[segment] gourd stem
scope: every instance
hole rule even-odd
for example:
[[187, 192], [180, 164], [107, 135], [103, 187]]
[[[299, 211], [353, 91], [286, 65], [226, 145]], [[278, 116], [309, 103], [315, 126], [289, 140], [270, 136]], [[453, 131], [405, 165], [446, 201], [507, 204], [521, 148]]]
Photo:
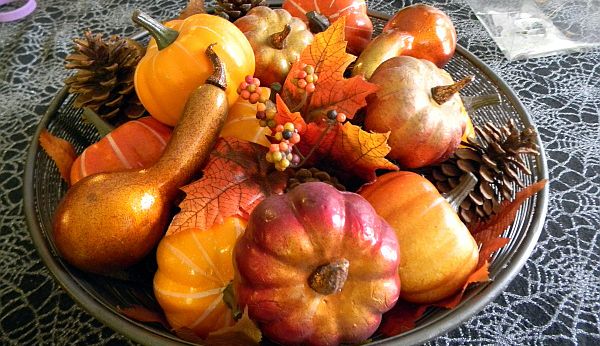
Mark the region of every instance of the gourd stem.
[[158, 49], [161, 50], [169, 46], [178, 38], [179, 32], [173, 29], [167, 27], [153, 18], [147, 14], [139, 10], [135, 10], [132, 15], [133, 22], [139, 25], [150, 33], [150, 34], [155, 40], [157, 44]]
[[88, 107], [83, 107], [83, 113], [84, 119], [92, 123], [101, 137], [104, 137], [116, 128], [104, 120], [94, 111]]
[[462, 176], [458, 185], [452, 190], [442, 195], [448, 202], [451, 206], [455, 212], [458, 212], [461, 204], [464, 200], [474, 188], [478, 181], [477, 177], [472, 173], [469, 172]]
[[444, 86], [436, 86], [431, 89], [432, 98], [440, 105], [441, 105], [449, 100], [457, 93], [461, 90], [467, 85], [474, 80], [475, 76], [468, 76], [453, 84]]
[[290, 24], [286, 24], [283, 30], [280, 32], [275, 33], [271, 35], [269, 40], [271, 44], [275, 49], [282, 50], [285, 46], [286, 42], [286, 38], [287, 38], [291, 31], [291, 26]]
[[308, 278], [308, 283], [311, 288], [318, 293], [325, 295], [334, 294], [341, 291], [348, 277], [349, 261], [343, 258], [318, 267]]
[[217, 43], [212, 43], [207, 47], [205, 52], [207, 56], [212, 64], [213, 68], [213, 74], [206, 79], [205, 83], [214, 85], [224, 90], [225, 90], [227, 86], [225, 69], [223, 64], [218, 55], [214, 52], [213, 48]]
[[323, 15], [315, 11], [312, 11], [305, 14], [308, 20], [308, 26], [311, 32], [315, 34], [319, 33], [324, 31], [331, 25], [328, 19]]
[[464, 105], [468, 113], [478, 110], [480, 108], [488, 106], [500, 104], [501, 102], [501, 98], [499, 94], [493, 93], [494, 94], [489, 94], [473, 96], [461, 96]]

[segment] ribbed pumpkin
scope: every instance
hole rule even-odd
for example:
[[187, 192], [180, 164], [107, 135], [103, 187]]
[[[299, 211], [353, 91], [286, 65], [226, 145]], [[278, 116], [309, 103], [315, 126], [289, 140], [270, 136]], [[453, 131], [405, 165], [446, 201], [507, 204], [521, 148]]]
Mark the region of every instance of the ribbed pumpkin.
[[335, 0], [327, 1], [301, 0], [284, 0], [282, 7], [295, 17], [302, 19], [306, 23], [308, 23], [307, 13], [314, 11], [326, 17], [332, 23], [341, 17], [346, 15], [345, 37], [348, 42], [347, 50], [352, 54], [359, 55], [371, 40], [373, 29], [373, 25], [367, 13], [367, 8], [365, 0]]
[[234, 276], [232, 257], [232, 252], [237, 239], [243, 232], [246, 224], [242, 219], [231, 217], [225, 219], [224, 224], [216, 225], [207, 230], [189, 229], [167, 236], [161, 240], [157, 252], [158, 269], [154, 278], [154, 295], [165, 313], [169, 323], [173, 329], [189, 329], [201, 337], [205, 337], [211, 332], [234, 324], [231, 312], [223, 301], [223, 292]]
[[216, 43], [214, 49], [225, 67], [227, 84], [227, 96], [230, 107], [238, 99], [237, 88], [247, 75], [253, 75], [255, 63], [252, 47], [242, 32], [230, 22], [220, 17], [206, 14], [197, 14], [182, 20], [174, 20], [162, 25], [142, 13], [133, 19], [150, 32], [153, 37], [149, 42], [146, 53], [137, 66], [134, 79], [136, 91], [142, 103], [152, 116], [164, 123], [172, 126], [176, 124], [183, 111], [184, 104], [193, 90], [204, 82], [212, 72], [212, 65], [204, 53], [209, 44]]
[[149, 167], [159, 159], [171, 135], [171, 128], [165, 125], [151, 117], [146, 117], [131, 121], [120, 126], [104, 137], [98, 142], [86, 148], [80, 156], [73, 162], [70, 175], [72, 184], [89, 175], [101, 172], [123, 171], [128, 169]]
[[[271, 134], [271, 130], [267, 127], [262, 127], [259, 125], [259, 121], [256, 117], [256, 112], [257, 104], [252, 104], [246, 100], [239, 98], [237, 102], [229, 109], [227, 120], [220, 134], [220, 137], [233, 137], [262, 145], [266, 147], [270, 147], [270, 143], [265, 136]], [[263, 88], [264, 94], [268, 99], [270, 92], [270, 88]]]

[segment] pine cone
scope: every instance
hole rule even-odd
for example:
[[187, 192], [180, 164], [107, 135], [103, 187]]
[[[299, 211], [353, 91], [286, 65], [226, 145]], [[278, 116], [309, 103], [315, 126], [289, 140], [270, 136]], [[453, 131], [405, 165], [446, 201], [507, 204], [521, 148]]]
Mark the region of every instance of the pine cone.
[[215, 14], [220, 16], [233, 22], [237, 19], [243, 16], [253, 8], [259, 6], [266, 6], [268, 5], [266, 0], [217, 0], [217, 3], [215, 7]]
[[346, 191], [345, 187], [340, 183], [338, 182], [337, 178], [330, 176], [327, 172], [314, 168], [307, 169], [303, 168], [293, 172], [287, 183], [286, 192], [290, 191], [297, 186], [303, 183], [314, 182], [323, 182], [328, 184], [334, 187], [340, 191]]
[[66, 69], [76, 69], [77, 73], [66, 79], [65, 83], [69, 86], [69, 92], [77, 95], [73, 105], [77, 108], [89, 107], [104, 119], [115, 125], [130, 119], [134, 119], [143, 115], [145, 111], [135, 92], [133, 80], [135, 69], [145, 50], [141, 45], [130, 39], [112, 36], [105, 40], [102, 38], [102, 34], [93, 34], [89, 31], [84, 33], [84, 38], [74, 38], [75, 47], [73, 52], [66, 57]]
[[487, 219], [498, 211], [500, 204], [503, 200], [512, 200], [515, 190], [514, 185], [524, 188], [525, 186], [519, 177], [519, 172], [529, 176], [531, 172], [526, 166], [520, 154], [531, 155], [539, 155], [538, 147], [535, 142], [536, 134], [535, 129], [529, 128], [522, 131], [518, 130], [512, 119], [508, 124], [500, 128], [488, 123], [481, 128], [476, 128], [477, 140], [470, 140], [457, 150], [451, 158], [437, 166], [433, 167], [429, 176], [441, 193], [448, 192], [456, 186], [463, 175], [467, 172], [475, 174], [479, 181], [475, 188], [460, 206], [459, 215], [466, 224]]

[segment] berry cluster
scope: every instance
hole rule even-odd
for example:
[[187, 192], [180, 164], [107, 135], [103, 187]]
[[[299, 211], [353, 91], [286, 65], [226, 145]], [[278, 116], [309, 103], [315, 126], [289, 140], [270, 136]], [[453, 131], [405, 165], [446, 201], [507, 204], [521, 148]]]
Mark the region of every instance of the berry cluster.
[[261, 91], [260, 84], [260, 80], [252, 76], [248, 75], [238, 88], [237, 91], [241, 98], [248, 101], [253, 104], [260, 102], [264, 103], [265, 101]]
[[339, 112], [339, 113], [334, 109], [327, 111], [327, 118], [332, 121], [336, 121], [340, 123], [342, 123], [346, 121], [347, 117], [345, 113]]
[[301, 89], [305, 90], [307, 94], [314, 92], [315, 88], [315, 83], [318, 79], [314, 66], [302, 63], [300, 72], [299, 70], [294, 77], [293, 82], [296, 85]]
[[275, 127], [273, 138], [280, 143], [271, 144], [269, 151], [266, 155], [266, 160], [271, 163], [274, 163], [276, 170], [283, 171], [292, 164], [296, 165], [300, 163], [300, 156], [296, 154], [292, 153], [293, 146], [299, 142], [300, 142], [300, 136], [293, 123], [288, 122], [283, 125], [280, 124]]

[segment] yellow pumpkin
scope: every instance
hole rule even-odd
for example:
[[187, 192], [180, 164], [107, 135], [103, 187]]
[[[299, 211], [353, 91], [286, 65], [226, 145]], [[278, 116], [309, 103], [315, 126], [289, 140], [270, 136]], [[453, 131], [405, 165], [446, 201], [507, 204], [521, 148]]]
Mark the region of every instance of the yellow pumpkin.
[[216, 225], [207, 230], [193, 229], [187, 229], [166, 237], [161, 240], [157, 250], [158, 269], [154, 278], [154, 295], [162, 308], [171, 327], [175, 329], [189, 329], [201, 337], [205, 337], [211, 332], [234, 324], [232, 314], [223, 301], [223, 292], [234, 276], [232, 252], [237, 239], [244, 232], [246, 221], [236, 217], [229, 217], [224, 220], [223, 224]]
[[133, 20], [149, 31], [153, 38], [149, 42], [145, 56], [140, 61], [135, 71], [134, 84], [139, 99], [152, 116], [167, 125], [174, 126], [183, 112], [183, 108], [192, 91], [204, 82], [213, 71], [211, 63], [204, 53], [209, 44], [216, 43], [214, 49], [224, 65], [227, 84], [226, 93], [230, 107], [238, 99], [237, 88], [247, 75], [254, 75], [255, 61], [252, 47], [242, 32], [230, 22], [220, 17], [207, 14], [199, 14], [191, 16], [184, 20], [173, 20], [163, 25], [145, 14], [136, 11]]

